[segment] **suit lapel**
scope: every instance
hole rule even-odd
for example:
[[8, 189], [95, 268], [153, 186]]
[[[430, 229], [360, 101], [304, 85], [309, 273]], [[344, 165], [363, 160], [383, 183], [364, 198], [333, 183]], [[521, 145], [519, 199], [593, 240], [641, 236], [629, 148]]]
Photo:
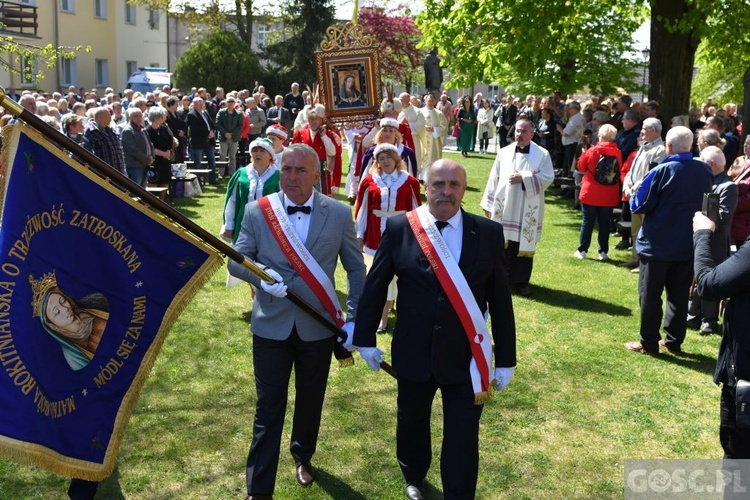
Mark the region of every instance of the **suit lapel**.
[[329, 199], [318, 192], [314, 190], [314, 203], [311, 215], [307, 238], [306, 237], [305, 245], [309, 250], [314, 244], [321, 232], [325, 223], [329, 206]]
[[461, 252], [461, 256], [459, 262], [459, 266], [464, 276], [468, 276], [470, 271], [477, 260], [477, 254], [479, 247], [479, 226], [474, 219], [466, 214], [462, 208], [463, 227], [463, 231]]

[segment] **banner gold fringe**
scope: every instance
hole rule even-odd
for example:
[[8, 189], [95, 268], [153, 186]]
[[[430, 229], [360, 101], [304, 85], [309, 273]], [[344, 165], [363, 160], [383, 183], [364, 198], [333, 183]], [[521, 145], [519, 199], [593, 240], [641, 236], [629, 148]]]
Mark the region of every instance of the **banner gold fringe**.
[[151, 345], [144, 356], [139, 369], [119, 408], [104, 460], [101, 464], [63, 456], [46, 447], [0, 436], [0, 456], [16, 461], [36, 465], [57, 474], [93, 481], [102, 481], [112, 473], [116, 464], [119, 449], [132, 409], [171, 327], [195, 295], [224, 263], [218, 252], [168, 219], [145, 207], [141, 202], [133, 200], [129, 195], [91, 171], [84, 165], [70, 158], [67, 153], [29, 126], [17, 124], [2, 129], [2, 170], [0, 174], [0, 207], [4, 207], [7, 184], [13, 168], [13, 161], [21, 133], [26, 134], [53, 154], [103, 188], [161, 224], [165, 228], [179, 234], [206, 252], [208, 258], [185, 287], [176, 295], [166, 313]]

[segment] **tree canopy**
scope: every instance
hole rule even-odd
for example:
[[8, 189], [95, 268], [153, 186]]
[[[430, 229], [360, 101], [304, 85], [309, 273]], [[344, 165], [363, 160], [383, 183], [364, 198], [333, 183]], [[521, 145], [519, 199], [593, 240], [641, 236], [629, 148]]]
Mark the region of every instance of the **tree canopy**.
[[380, 60], [383, 77], [401, 83], [410, 91], [416, 75], [417, 68], [421, 68], [421, 62], [426, 52], [417, 48], [417, 44], [421, 38], [421, 33], [417, 27], [412, 16], [400, 5], [394, 9], [388, 10], [384, 7], [372, 5], [361, 9], [358, 16], [358, 21], [364, 33], [373, 37], [380, 46]]
[[282, 19], [285, 26], [285, 32], [280, 36], [272, 37], [271, 43], [267, 44], [263, 51], [263, 57], [269, 62], [266, 73], [266, 81], [274, 88], [286, 87], [291, 81], [299, 82], [301, 86], [315, 84], [316, 78], [314, 52], [320, 49], [320, 42], [324, 39], [327, 28], [334, 24], [334, 6], [330, 0], [285, 0]]
[[174, 72], [175, 85], [179, 87], [203, 86], [209, 88], [220, 86], [232, 89], [244, 88], [250, 82], [257, 78], [261, 70], [257, 56], [251, 51], [250, 47], [239, 39], [234, 33], [220, 31], [207, 36], [189, 49], [177, 62]]
[[[0, 56], [0, 67], [7, 72], [21, 76], [24, 80], [37, 82], [44, 77], [44, 69], [51, 69], [55, 67], [59, 59], [71, 59], [75, 57], [75, 53], [80, 51], [91, 52], [91, 46], [79, 46], [75, 47], [61, 46], [56, 47], [51, 44], [41, 47], [29, 44], [10, 36], [0, 36], [0, 52], [5, 56]], [[31, 63], [36, 61], [37, 65]]]
[[565, 0], [426, 0], [423, 11], [417, 18], [417, 24], [424, 34], [423, 47], [437, 47], [452, 76], [449, 86], [470, 86], [476, 82], [500, 82], [507, 88], [519, 93], [560, 91], [568, 93], [586, 88], [595, 93], [612, 93], [619, 87], [635, 86], [636, 82], [635, 68], [640, 62], [623, 54], [633, 53], [632, 34], [644, 20], [646, 12], [632, 3], [591, 0], [587, 2], [573, 2]]

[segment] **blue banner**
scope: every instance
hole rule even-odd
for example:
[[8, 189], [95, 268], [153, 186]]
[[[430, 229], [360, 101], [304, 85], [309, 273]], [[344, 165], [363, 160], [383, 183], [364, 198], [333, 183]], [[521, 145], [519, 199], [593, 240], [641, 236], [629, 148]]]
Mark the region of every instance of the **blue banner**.
[[194, 294], [223, 262], [215, 251], [77, 161], [28, 126], [20, 125], [4, 128], [2, 183], [0, 192], [0, 456], [35, 464], [62, 475], [100, 481], [111, 473], [130, 412], [165, 337], [174, 321]]

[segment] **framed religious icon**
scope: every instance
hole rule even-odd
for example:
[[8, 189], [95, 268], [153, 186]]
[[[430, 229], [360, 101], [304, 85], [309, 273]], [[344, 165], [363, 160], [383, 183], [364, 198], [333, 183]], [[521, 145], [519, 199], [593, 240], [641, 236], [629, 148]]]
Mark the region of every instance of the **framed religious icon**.
[[326, 106], [330, 120], [338, 123], [354, 121], [372, 120], [378, 117], [381, 94], [380, 65], [378, 48], [369, 37], [362, 36], [359, 27], [347, 23], [329, 28], [327, 32], [328, 40], [321, 43], [322, 50], [315, 53], [317, 79], [319, 91], [319, 101]]

